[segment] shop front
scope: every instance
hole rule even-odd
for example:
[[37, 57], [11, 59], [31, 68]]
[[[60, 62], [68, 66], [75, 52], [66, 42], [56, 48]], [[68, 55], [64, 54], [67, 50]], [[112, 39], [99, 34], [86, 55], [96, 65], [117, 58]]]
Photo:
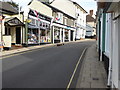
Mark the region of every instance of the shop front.
[[[6, 45], [9, 43], [9, 48], [10, 47], [12, 46], [10, 45], [18, 45], [16, 46], [21, 45], [22, 45], [23, 41], [23, 36], [22, 32], [23, 34], [23, 29], [24, 25], [17, 17], [14, 17], [10, 18], [5, 18], [5, 24], [4, 22], [5, 27], [4, 31], [3, 40]], [[9, 39], [9, 42], [8, 41]]]
[[51, 33], [50, 26], [51, 22], [50, 24], [51, 21], [51, 18], [45, 16], [38, 13], [37, 14], [39, 15], [36, 16], [33, 10], [30, 10], [28, 20], [31, 22], [29, 23], [28, 24], [28, 44], [44, 44], [51, 43]]
[[69, 30], [65, 29], [65, 42], [68, 42], [69, 40], [69, 33], [70, 35]]
[[57, 43], [64, 42], [74, 41], [75, 39], [75, 33], [76, 29], [71, 27], [59, 24], [55, 23], [53, 23], [53, 30], [52, 28], [53, 34], [52, 33], [53, 37], [53, 43]]
[[47, 43], [51, 43], [51, 36], [50, 23], [44, 23], [46, 22], [42, 23], [43, 24], [40, 29], [40, 43], [43, 44]]
[[54, 42], [56, 43], [60, 43], [60, 37], [61, 39], [60, 32], [60, 28], [58, 27], [54, 27]]
[[28, 44], [39, 44], [39, 28], [37, 27], [30, 27], [29, 25], [28, 30]]

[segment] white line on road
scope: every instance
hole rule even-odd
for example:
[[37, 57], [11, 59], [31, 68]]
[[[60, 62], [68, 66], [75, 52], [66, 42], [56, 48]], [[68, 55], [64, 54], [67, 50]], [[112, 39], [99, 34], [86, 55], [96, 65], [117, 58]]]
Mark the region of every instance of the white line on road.
[[78, 66], [79, 65], [82, 58], [87, 48], [85, 48], [82, 53], [77, 63], [73, 73], [71, 78], [67, 86], [66, 90], [68, 90], [69, 89], [74, 77], [77, 70]]

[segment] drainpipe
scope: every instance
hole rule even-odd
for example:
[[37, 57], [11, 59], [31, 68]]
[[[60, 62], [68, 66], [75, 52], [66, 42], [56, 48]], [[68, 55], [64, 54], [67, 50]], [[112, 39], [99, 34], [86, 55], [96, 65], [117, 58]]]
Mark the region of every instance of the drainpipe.
[[[111, 79], [112, 77], [111, 76], [112, 76], [112, 46], [113, 46], [112, 41], [114, 40], [112, 39], [112, 21], [108, 23], [110, 27], [111, 26], [110, 28], [110, 33], [109, 33], [111, 37], [110, 37], [110, 53], [109, 56], [110, 58], [109, 58], [109, 73], [108, 73], [108, 82], [107, 85], [109, 87], [111, 86]], [[112, 16], [108, 18], [111, 18], [111, 20], [112, 20]], [[111, 14], [112, 15], [112, 14]]]
[[54, 27], [53, 25], [52, 32], [53, 30], [52, 35], [53, 36], [52, 39], [53, 37], [52, 41], [53, 45], [54, 43]]

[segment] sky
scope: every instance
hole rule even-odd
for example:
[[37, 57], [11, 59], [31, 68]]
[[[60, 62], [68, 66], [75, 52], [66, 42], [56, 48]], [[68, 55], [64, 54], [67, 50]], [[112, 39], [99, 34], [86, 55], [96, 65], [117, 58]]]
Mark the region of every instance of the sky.
[[[89, 10], [94, 10], [94, 14], [96, 14], [97, 9], [97, 5], [95, 1], [93, 0], [72, 0], [75, 1], [79, 4], [89, 13]], [[24, 7], [25, 6], [32, 0], [12, 0], [15, 2], [20, 4], [20, 6]], [[11, 0], [9, 0], [9, 1], [10, 1]]]

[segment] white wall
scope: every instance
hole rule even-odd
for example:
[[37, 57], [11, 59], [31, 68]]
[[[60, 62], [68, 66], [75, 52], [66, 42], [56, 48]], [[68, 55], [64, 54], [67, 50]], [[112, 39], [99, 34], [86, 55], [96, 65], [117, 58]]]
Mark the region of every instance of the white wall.
[[112, 58], [112, 82], [117, 89], [118, 87], [118, 47], [119, 49], [118, 44], [118, 20], [115, 20], [113, 23], [113, 48], [112, 55], [113, 53]]
[[39, 1], [37, 0], [33, 0], [31, 4], [29, 5], [29, 9], [30, 8], [37, 11], [38, 12], [47, 16], [52, 17], [52, 9], [47, 6], [43, 4]]
[[[109, 26], [113, 26], [112, 27], [111, 33], [112, 38], [111, 39], [111, 44], [107, 47], [111, 46], [110, 49], [110, 53], [111, 57], [110, 57], [112, 61], [112, 80], [111, 78], [112, 83], [112, 87], [114, 88], [118, 88], [119, 86], [119, 64], [120, 58], [119, 60], [120, 55], [119, 54], [119, 50], [120, 48], [118, 44], [119, 44], [119, 38], [120, 34], [119, 36], [120, 29], [118, 28], [120, 27], [119, 24], [120, 26], [119, 21], [118, 19], [115, 19], [120, 13], [119, 9], [120, 10], [119, 6], [120, 8], [120, 2], [118, 3], [119, 2], [115, 2], [113, 3], [112, 3], [108, 10], [109, 11], [114, 11], [112, 14], [112, 18], [111, 18], [113, 22], [112, 23], [111, 25], [108, 23]], [[110, 27], [107, 28], [110, 29], [111, 29]], [[108, 20], [110, 18], [109, 16]]]
[[108, 13], [106, 16], [106, 27], [105, 40], [105, 55], [109, 57], [110, 57], [110, 31], [111, 27], [110, 22], [111, 21], [110, 16], [111, 14]]
[[76, 32], [77, 34], [76, 35], [76, 39], [78, 39], [85, 38], [86, 32], [86, 28], [85, 30], [86, 26], [86, 14], [84, 10], [80, 7], [76, 5], [76, 15], [79, 14], [79, 16], [77, 16], [77, 21], [76, 19], [77, 26], [78, 28]]
[[11, 30], [11, 40], [12, 38], [11, 42], [13, 43], [16, 43], [16, 27], [12, 27]]
[[[76, 13], [75, 10], [76, 12], [75, 7], [75, 6], [71, 1], [67, 0], [56, 0], [51, 4], [54, 8], [55, 7], [60, 10], [71, 16], [75, 18], [76, 14], [75, 16]], [[72, 8], [71, 9], [71, 7], [72, 7]]]
[[[118, 66], [119, 70], [119, 76], [118, 74], [119, 78], [119, 87], [118, 87], [120, 90], [120, 47], [118, 48], [119, 52], [118, 51], [119, 58], [118, 56], [119, 60], [118, 58], [119, 62], [119, 68]], [[118, 29], [120, 29], [120, 18], [119, 16], [118, 26], [119, 24]], [[120, 30], [118, 30], [118, 38], [120, 39]], [[119, 39], [118, 42], [118, 46], [120, 46], [120, 41]]]

